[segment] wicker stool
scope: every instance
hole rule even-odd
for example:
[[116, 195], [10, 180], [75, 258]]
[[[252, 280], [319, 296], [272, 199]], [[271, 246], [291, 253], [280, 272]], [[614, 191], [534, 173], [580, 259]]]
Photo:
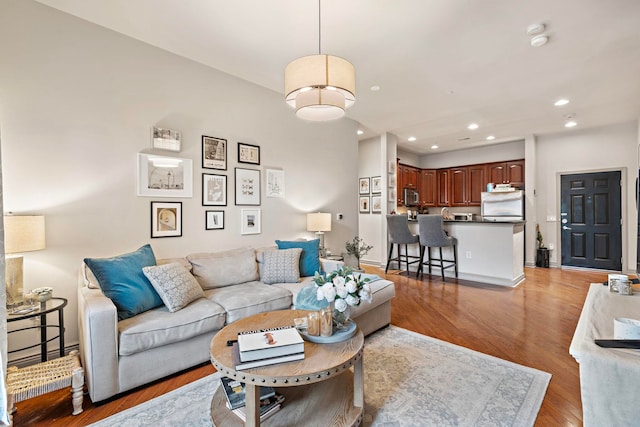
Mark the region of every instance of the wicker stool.
[[73, 410], [72, 415], [76, 415], [82, 412], [84, 377], [84, 371], [80, 363], [78, 352], [74, 350], [69, 355], [23, 368], [12, 366], [7, 369], [7, 384], [8, 406], [10, 413], [15, 413], [15, 403], [47, 393], [67, 387], [71, 387]]

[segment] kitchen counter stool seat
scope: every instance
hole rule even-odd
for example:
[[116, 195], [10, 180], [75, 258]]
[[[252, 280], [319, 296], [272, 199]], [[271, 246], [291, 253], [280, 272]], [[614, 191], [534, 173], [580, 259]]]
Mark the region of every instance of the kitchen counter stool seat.
[[[445, 269], [453, 267], [455, 272], [455, 277], [458, 278], [457, 253], [457, 239], [446, 234], [443, 227], [443, 217], [440, 215], [418, 215], [420, 254], [420, 263], [416, 275], [417, 278], [423, 271], [423, 266], [427, 265], [429, 274], [431, 275], [432, 267], [440, 268], [443, 281], [445, 277], [444, 274]], [[444, 247], [452, 247], [453, 251], [453, 259], [444, 259], [442, 249]], [[431, 256], [431, 247], [439, 248], [439, 258], [435, 258]], [[425, 251], [427, 254], [427, 262], [424, 261]]]
[[[386, 263], [385, 274], [388, 271], [390, 263], [394, 261], [398, 261], [398, 268], [402, 271], [402, 262], [406, 262], [406, 270], [409, 274], [409, 265], [420, 262], [420, 257], [408, 255], [408, 245], [411, 244], [419, 243], [419, 237], [410, 232], [408, 224], [408, 215], [386, 215], [390, 247], [387, 264]], [[392, 258], [394, 245], [396, 245], [398, 254], [396, 258]], [[400, 248], [404, 245], [405, 250], [404, 256]]]

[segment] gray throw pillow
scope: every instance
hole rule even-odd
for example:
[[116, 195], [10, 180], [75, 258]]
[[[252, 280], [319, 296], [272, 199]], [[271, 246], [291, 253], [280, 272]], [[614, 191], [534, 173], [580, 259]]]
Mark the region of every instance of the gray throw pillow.
[[281, 283], [296, 283], [300, 281], [299, 261], [302, 250], [301, 248], [291, 248], [293, 249], [275, 250], [264, 251], [264, 263], [261, 272], [261, 281], [266, 284]]
[[164, 265], [145, 267], [142, 269], [144, 274], [148, 279], [170, 312], [174, 312], [180, 310], [193, 301], [204, 296], [204, 292], [198, 282], [186, 268], [178, 263], [169, 263]]

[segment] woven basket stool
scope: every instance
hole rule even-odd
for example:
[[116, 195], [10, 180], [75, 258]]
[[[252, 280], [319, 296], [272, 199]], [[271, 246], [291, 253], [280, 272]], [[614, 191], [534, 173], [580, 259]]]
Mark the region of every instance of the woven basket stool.
[[78, 352], [74, 349], [69, 355], [23, 368], [12, 366], [7, 369], [7, 385], [8, 405], [10, 413], [15, 412], [15, 403], [34, 397], [70, 386], [72, 397], [73, 410], [72, 415], [76, 415], [82, 412], [84, 377], [84, 371], [80, 363]]

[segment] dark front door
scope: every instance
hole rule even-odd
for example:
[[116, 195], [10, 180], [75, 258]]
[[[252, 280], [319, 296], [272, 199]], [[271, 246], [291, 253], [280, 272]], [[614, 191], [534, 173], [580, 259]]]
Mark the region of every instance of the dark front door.
[[562, 265], [620, 271], [622, 270], [621, 215], [621, 171], [565, 175], [561, 176], [561, 224]]

